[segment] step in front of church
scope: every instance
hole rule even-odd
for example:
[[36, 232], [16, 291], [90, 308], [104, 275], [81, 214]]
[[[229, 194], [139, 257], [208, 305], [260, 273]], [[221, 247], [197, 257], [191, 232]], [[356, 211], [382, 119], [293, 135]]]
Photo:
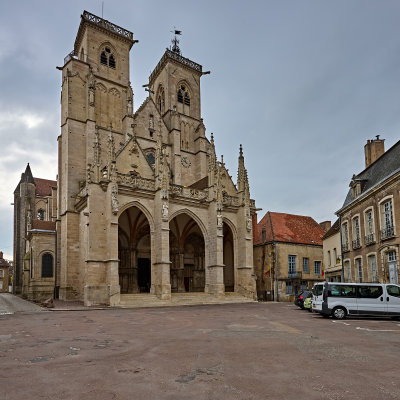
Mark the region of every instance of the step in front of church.
[[250, 303], [255, 303], [256, 301], [236, 293], [226, 293], [222, 296], [218, 297], [205, 293], [186, 293], [173, 293], [170, 300], [160, 300], [156, 295], [148, 294], [122, 294], [120, 297], [120, 302], [119, 307], [124, 308], [158, 307], [199, 305], [218, 304]]

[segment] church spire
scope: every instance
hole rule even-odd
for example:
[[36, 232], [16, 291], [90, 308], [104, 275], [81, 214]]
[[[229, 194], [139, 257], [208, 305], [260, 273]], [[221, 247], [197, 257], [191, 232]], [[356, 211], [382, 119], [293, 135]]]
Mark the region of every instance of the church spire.
[[239, 193], [241, 193], [243, 197], [242, 196], [243, 201], [249, 200], [250, 198], [249, 186], [248, 179], [247, 171], [245, 167], [243, 152], [242, 145], [240, 144], [238, 163], [238, 169], [237, 186]]

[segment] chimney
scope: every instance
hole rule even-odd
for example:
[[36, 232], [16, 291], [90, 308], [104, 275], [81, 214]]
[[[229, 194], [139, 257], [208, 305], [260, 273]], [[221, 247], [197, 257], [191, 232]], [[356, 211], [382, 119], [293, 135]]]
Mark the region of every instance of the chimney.
[[365, 154], [365, 168], [367, 168], [373, 163], [380, 157], [384, 154], [385, 150], [384, 149], [384, 139], [380, 139], [380, 135], [377, 135], [376, 138], [377, 139], [367, 140], [367, 144], [364, 146]]
[[327, 220], [329, 221], [324, 221], [320, 223], [319, 224], [322, 229], [326, 232], [331, 228], [331, 221]]

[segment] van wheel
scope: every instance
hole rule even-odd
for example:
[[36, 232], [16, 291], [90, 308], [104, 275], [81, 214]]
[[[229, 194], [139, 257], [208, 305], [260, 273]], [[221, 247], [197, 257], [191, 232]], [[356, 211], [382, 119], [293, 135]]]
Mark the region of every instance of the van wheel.
[[345, 318], [347, 314], [346, 310], [342, 307], [336, 307], [338, 308], [334, 308], [332, 312], [332, 316], [336, 319], [343, 319]]

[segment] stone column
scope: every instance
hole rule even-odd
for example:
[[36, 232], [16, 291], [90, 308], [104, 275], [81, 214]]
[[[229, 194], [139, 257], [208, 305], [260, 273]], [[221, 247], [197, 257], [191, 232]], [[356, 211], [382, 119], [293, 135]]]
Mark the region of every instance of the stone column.
[[178, 255], [179, 259], [179, 263], [178, 276], [178, 292], [185, 292], [184, 277], [184, 250], [182, 249], [180, 249], [180, 251]]
[[221, 211], [217, 209], [217, 204], [214, 200], [210, 205], [209, 211], [210, 215], [209, 221], [209, 234], [207, 246], [208, 246], [209, 260], [209, 264], [206, 269], [206, 274], [205, 291], [216, 296], [224, 296], [223, 270], [224, 266], [223, 261], [223, 227]]
[[169, 238], [168, 199], [161, 195], [161, 189], [156, 193], [155, 200], [154, 218], [155, 224], [155, 230], [154, 235], [155, 239], [154, 243], [155, 261], [152, 266], [154, 270], [152, 277], [154, 277], [154, 282], [152, 282], [153, 292], [159, 299], [165, 300], [169, 300], [171, 297], [170, 270], [171, 261], [170, 263]]

